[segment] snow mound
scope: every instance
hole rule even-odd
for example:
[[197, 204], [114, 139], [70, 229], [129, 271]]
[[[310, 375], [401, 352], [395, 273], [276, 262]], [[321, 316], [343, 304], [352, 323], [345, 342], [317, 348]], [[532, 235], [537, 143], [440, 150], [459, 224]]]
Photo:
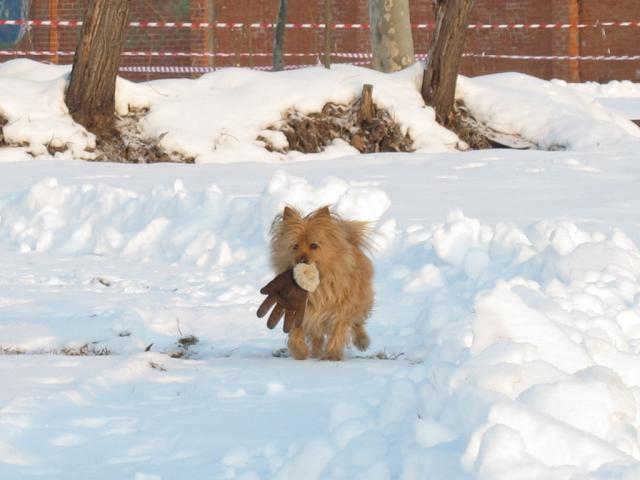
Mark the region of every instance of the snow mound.
[[[265, 72], [239, 68], [220, 69], [196, 79], [171, 79], [140, 83], [118, 79], [116, 89], [116, 113], [125, 115], [132, 111], [147, 113], [141, 121], [142, 135], [157, 141], [165, 152], [204, 162], [221, 163], [335, 158], [357, 153], [347, 142], [336, 140], [319, 154], [268, 152], [259, 137], [265, 138], [283, 150], [287, 145], [285, 136], [266, 129], [281, 121], [287, 111], [294, 110], [304, 114], [321, 111], [326, 103], [348, 104], [360, 96], [363, 84], [372, 84], [374, 101], [392, 115], [403, 135], [409, 133], [416, 152], [442, 152], [454, 150], [461, 144], [455, 134], [436, 123], [433, 109], [424, 105], [420, 92], [423, 65], [417, 63], [402, 71], [388, 74], [350, 65], [335, 65], [330, 70], [318, 67], [280, 72]], [[617, 114], [605, 108], [590, 94], [581, 92], [560, 82], [548, 82], [521, 74], [507, 73], [473, 78], [460, 77], [457, 93], [477, 119], [499, 132], [520, 136], [543, 149], [563, 149], [584, 150], [618, 146], [622, 142], [637, 142], [640, 129]], [[71, 66], [54, 66], [23, 59], [9, 61], [0, 65], [0, 115], [9, 121], [3, 131], [9, 144], [23, 146], [34, 157], [94, 158], [95, 138], [69, 116], [64, 100], [64, 93]], [[635, 89], [633, 84], [621, 83], [607, 88], [625, 93]]]
[[365, 478], [391, 478], [390, 471], [400, 472], [399, 478], [440, 478], [445, 471], [447, 478], [509, 479], [518, 478], [591, 479], [636, 478], [640, 456], [640, 442], [637, 434], [640, 376], [640, 251], [626, 235], [616, 229], [607, 235], [582, 231], [575, 224], [550, 220], [536, 224], [525, 231], [507, 223], [489, 227], [454, 210], [445, 223], [428, 228], [412, 227], [394, 246], [390, 270], [382, 269], [387, 287], [421, 298], [426, 306], [416, 320], [415, 331], [424, 345], [412, 354], [414, 366], [396, 373], [385, 389], [387, 393], [377, 405], [336, 402], [326, 436], [300, 447], [281, 468], [281, 478], [288, 478], [313, 445], [322, 445], [324, 474], [333, 478], [355, 478], [366, 469]]
[[534, 77], [518, 73], [503, 73], [472, 78], [460, 77], [456, 93], [457, 98], [462, 99], [475, 118], [495, 130], [507, 134], [518, 135], [546, 150], [555, 149], [586, 150], [615, 147], [622, 142], [637, 142], [640, 137], [640, 128], [622, 116], [604, 107], [594, 98], [560, 83], [541, 80]]
[[[210, 425], [220, 425], [210, 402], [243, 402], [262, 420], [255, 444], [247, 445], [244, 433], [228, 448], [229, 438], [211, 437], [225, 443], [215, 467], [228, 478], [331, 478], [342, 479], [439, 478], [501, 480], [544, 478], [563, 480], [637, 478], [640, 473], [639, 407], [640, 397], [640, 251], [632, 239], [618, 229], [598, 233], [566, 220], [550, 218], [524, 228], [508, 223], [488, 225], [455, 209], [439, 224], [413, 225], [397, 233], [395, 223], [385, 220], [390, 203], [387, 193], [371, 183], [328, 178], [313, 182], [277, 170], [260, 190], [244, 190], [244, 196], [227, 195], [214, 185], [190, 190], [178, 180], [167, 186], [119, 188], [98, 183], [69, 182], [49, 178], [0, 199], [0, 257], [12, 260], [3, 273], [1, 344], [30, 352], [85, 347], [127, 356], [109, 358], [118, 368], [86, 381], [93, 398], [105, 388], [118, 391], [117, 404], [130, 397], [132, 382], [147, 378], [164, 386], [162, 398], [175, 397], [177, 385], [194, 381], [204, 390], [196, 405], [183, 393], [178, 403]], [[354, 357], [341, 364], [269, 358], [282, 341], [282, 333], [268, 330], [255, 319], [259, 286], [271, 276], [266, 249], [271, 220], [288, 203], [306, 212], [327, 204], [344, 216], [376, 222], [377, 233], [386, 240], [384, 251], [375, 257], [376, 308], [368, 324], [373, 341], [403, 354], [397, 362]], [[181, 336], [196, 335], [195, 357], [174, 363], [166, 357]], [[76, 409], [75, 380], [56, 375], [46, 381], [62, 382], [64, 406]], [[66, 429], [51, 438], [54, 446], [75, 444], [81, 440]], [[263, 414], [266, 404], [283, 423], [282, 438], [273, 437], [273, 418]], [[228, 368], [239, 370], [244, 383], [236, 384], [227, 377]], [[309, 404], [301, 380], [316, 387]], [[239, 359], [259, 365], [250, 377]], [[23, 389], [35, 388], [30, 377], [20, 376]], [[126, 386], [117, 390], [109, 379], [121, 379]], [[163, 426], [156, 415], [145, 420]], [[67, 418], [54, 410], [48, 418]], [[255, 403], [266, 396], [268, 404]]]
[[[186, 79], [161, 80], [137, 84], [118, 78], [116, 92], [116, 113], [126, 115], [129, 111], [150, 110], [142, 123], [144, 135], [160, 140], [160, 146], [167, 152], [195, 158], [199, 162], [243, 162], [248, 160], [277, 161], [287, 158], [301, 158], [296, 151], [287, 156], [267, 151], [257, 137], [271, 135], [264, 129], [282, 119], [285, 111], [295, 109], [304, 113], [320, 111], [327, 102], [349, 103], [359, 96], [364, 83], [374, 84], [374, 101], [389, 111], [396, 119], [403, 133], [409, 131], [418, 152], [453, 150], [458, 141], [457, 136], [436, 123], [433, 109], [424, 107], [419, 91], [420, 69], [418, 65], [401, 72], [389, 75], [354, 66], [337, 65], [330, 70], [318, 67], [274, 73], [236, 68], [222, 69], [194, 80]], [[47, 146], [68, 148], [68, 153], [56, 153], [63, 158], [91, 158], [96, 139], [72, 120], [64, 102], [64, 91], [71, 66], [53, 66], [22, 59], [5, 62], [0, 67], [0, 112], [10, 123], [4, 128], [6, 140], [12, 144], [26, 145], [33, 156], [48, 156]], [[331, 158], [354, 153], [354, 149], [344, 142], [337, 142], [324, 152], [323, 158]]]
[[[225, 194], [215, 184], [203, 189], [188, 190], [179, 179], [169, 186], [157, 186], [143, 192], [94, 183], [63, 184], [55, 178], [47, 178], [23, 190], [0, 198], [0, 254], [13, 258], [18, 254], [24, 262], [48, 262], [61, 256], [68, 259], [63, 266], [44, 269], [35, 276], [21, 272], [5, 272], [3, 282], [35, 285], [45, 291], [34, 306], [19, 289], [0, 299], [0, 307], [11, 305], [0, 326], [0, 351], [47, 352], [127, 353], [140, 352], [153, 343], [155, 351], [184, 353], [176, 343], [180, 331], [197, 336], [203, 349], [215, 343], [217, 352], [236, 352], [242, 355], [271, 352], [279, 336], [271, 335], [271, 345], [265, 341], [271, 331], [256, 325], [255, 311], [261, 298], [257, 289], [273, 277], [268, 258], [269, 231], [274, 217], [287, 203], [305, 211], [331, 203], [346, 218], [360, 218], [364, 213], [374, 224], [390, 205], [385, 193], [371, 186], [354, 185], [334, 177], [314, 185], [278, 170], [260, 195], [235, 197]], [[388, 226], [376, 235], [389, 243], [393, 233]], [[107, 291], [113, 300], [104, 304]], [[167, 294], [177, 303], [167, 302]]]
[[99, 184], [79, 184], [63, 185], [55, 178], [44, 179], [27, 189], [0, 199], [0, 243], [23, 252], [58, 252], [74, 255], [95, 255], [126, 258], [147, 261], [190, 262], [199, 266], [222, 267], [251, 258], [263, 258], [269, 229], [273, 219], [288, 204], [305, 212], [330, 204], [343, 218], [377, 221], [391, 205], [386, 193], [373, 187], [356, 186], [339, 179], [329, 179], [315, 187], [305, 180], [278, 171], [274, 175], [260, 198], [233, 198], [223, 193], [215, 184], [203, 191], [188, 191], [179, 179], [170, 187], [158, 186], [146, 194]]
[[[18, 59], [0, 63], [0, 116], [9, 122], [2, 129], [7, 144], [25, 146], [26, 152], [35, 157], [46, 157], [52, 154], [59, 158], [78, 159], [94, 159], [95, 136], [73, 120], [69, 114], [64, 98], [71, 65], [49, 65], [26, 59]], [[132, 109], [141, 110], [149, 105], [149, 98], [159, 95], [148, 87], [118, 78], [116, 89], [116, 112], [121, 115], [125, 115]]]
[[[177, 151], [196, 158], [200, 162], [225, 162], [289, 158], [281, 154], [265, 152], [263, 144], [256, 140], [259, 135], [266, 136], [270, 135], [265, 129], [281, 120], [286, 110], [293, 109], [305, 114], [321, 111], [323, 106], [329, 102], [344, 104], [354, 101], [361, 93], [363, 84], [373, 84], [374, 101], [393, 115], [404, 134], [409, 131], [417, 151], [450, 151], [458, 141], [456, 135], [436, 124], [433, 109], [424, 107], [419, 91], [420, 66], [415, 66], [394, 74], [385, 74], [368, 69], [347, 65], [335, 65], [329, 70], [319, 67], [280, 72], [264, 72], [247, 69], [222, 69], [195, 80], [164, 80], [148, 83], [164, 95], [151, 102], [150, 112], [144, 123], [146, 133], [154, 138], [166, 132], [160, 145], [170, 151]], [[331, 157], [354, 153], [351, 147], [344, 145], [339, 149], [333, 149]]]
[[7, 124], [2, 128], [6, 143], [14, 145], [25, 145], [32, 156], [48, 156], [48, 147], [68, 149], [67, 158], [93, 158], [88, 151], [95, 148], [95, 137], [78, 124], [73, 121], [64, 102], [64, 93], [67, 82], [68, 68], [57, 66], [45, 65], [28, 60], [15, 60], [0, 64], [0, 117], [6, 118]]
[[603, 84], [594, 82], [576, 83], [568, 83], [562, 80], [553, 80], [554, 83], [572, 88], [581, 92], [587, 93], [597, 97], [612, 98], [640, 98], [640, 83], [636, 83], [626, 80], [621, 81], [615, 80]]

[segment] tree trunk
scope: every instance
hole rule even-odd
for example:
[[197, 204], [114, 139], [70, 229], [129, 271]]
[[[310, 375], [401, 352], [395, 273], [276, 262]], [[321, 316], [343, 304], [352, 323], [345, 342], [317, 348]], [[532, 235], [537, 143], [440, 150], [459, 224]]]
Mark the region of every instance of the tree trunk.
[[365, 124], [370, 124], [373, 120], [376, 115], [376, 110], [373, 101], [372, 93], [373, 89], [373, 85], [364, 83], [360, 99], [360, 105], [358, 109], [357, 118], [358, 125], [361, 127]]
[[373, 56], [373, 66], [377, 71], [390, 72], [400, 70], [415, 62], [409, 7], [409, 0], [369, 0], [370, 33]]
[[325, 68], [330, 69], [331, 67], [331, 10], [332, 4], [331, 0], [325, 0], [325, 18], [324, 41], [324, 59], [323, 63]]
[[52, 22], [51, 26], [49, 30], [49, 50], [51, 51], [50, 62], [54, 64], [58, 64], [59, 62], [58, 52], [59, 50], [58, 18], [58, 0], [49, 0], [49, 17]]
[[73, 118], [88, 129], [97, 133], [107, 131], [112, 127], [114, 119], [116, 81], [129, 15], [130, 0], [93, 0], [89, 5], [85, 17], [80, 41], [76, 51], [68, 89], [66, 96], [66, 103]]
[[283, 54], [284, 33], [287, 16], [287, 0], [280, 0], [274, 40], [273, 59], [273, 71], [280, 71], [284, 69]]
[[422, 96], [426, 104], [431, 106], [435, 109], [437, 122], [445, 126], [451, 126], [457, 77], [467, 29], [468, 18], [473, 5], [473, 0], [434, 0], [437, 9], [436, 14], [436, 26], [435, 35], [429, 51], [422, 84]]
[[215, 0], [207, 0], [205, 5], [206, 17], [210, 25], [208, 29], [205, 34], [206, 34], [207, 52], [213, 55], [208, 56], [208, 66], [215, 69], [216, 65], [215, 51], [216, 47], [215, 36], [216, 30], [214, 25], [215, 19]]
[[[580, 22], [581, 4], [580, 0], [569, 0], [568, 4], [569, 18], [569, 23], [573, 26], [567, 31], [568, 39], [568, 55], [574, 57], [580, 56], [580, 29], [577, 27]], [[567, 80], [570, 82], [579, 83], [580, 81], [580, 60], [574, 59], [568, 61], [569, 71], [569, 76]]]

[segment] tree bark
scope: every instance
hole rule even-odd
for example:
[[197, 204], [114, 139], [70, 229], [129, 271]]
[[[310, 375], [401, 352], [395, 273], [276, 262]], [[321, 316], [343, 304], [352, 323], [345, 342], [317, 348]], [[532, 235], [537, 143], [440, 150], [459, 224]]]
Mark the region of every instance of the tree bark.
[[362, 127], [364, 123], [365, 124], [370, 124], [373, 120], [376, 115], [375, 104], [374, 106], [372, 94], [373, 89], [373, 85], [364, 83], [360, 100], [360, 105], [358, 110], [357, 117], [358, 125]]
[[81, 37], [75, 53], [73, 66], [66, 98], [66, 103], [73, 118], [88, 129], [97, 133], [111, 128], [114, 120], [116, 79], [120, 62], [120, 57], [124, 44], [129, 15], [130, 0], [93, 0], [89, 5], [84, 20]]
[[[211, 24], [206, 32], [207, 53], [215, 54], [216, 44], [215, 40], [215, 36], [216, 30], [214, 26], [215, 18], [215, 0], [207, 0], [205, 6], [207, 21]], [[215, 69], [216, 65], [216, 60], [215, 55], [210, 55], [208, 58], [208, 66]]]
[[436, 7], [436, 28], [434, 38], [430, 48], [423, 77], [422, 94], [424, 101], [435, 109], [437, 122], [445, 126], [451, 126], [458, 71], [463, 51], [469, 15], [473, 6], [473, 0], [433, 0]]
[[410, 18], [409, 0], [369, 0], [370, 31], [373, 56], [373, 66], [377, 71], [390, 72], [400, 70], [415, 62], [414, 50]]
[[[568, 0], [569, 23], [573, 26], [567, 31], [568, 39], [568, 55], [574, 57], [580, 56], [580, 29], [577, 27], [580, 22], [580, 12], [581, 14], [580, 0]], [[569, 76], [568, 81], [578, 83], [580, 82], [580, 61], [576, 59], [568, 61], [569, 71]]]
[[58, 52], [59, 48], [58, 22], [58, 0], [49, 0], [49, 17], [52, 22], [51, 26], [49, 30], [49, 49], [52, 53], [50, 57], [50, 62], [54, 64], [58, 64], [59, 62]]
[[323, 63], [325, 68], [330, 69], [331, 67], [331, 16], [332, 0], [325, 0], [325, 18], [324, 41], [324, 56]]
[[274, 39], [273, 60], [273, 71], [280, 71], [284, 69], [283, 54], [284, 34], [287, 15], [287, 6], [288, 0], [280, 0]]

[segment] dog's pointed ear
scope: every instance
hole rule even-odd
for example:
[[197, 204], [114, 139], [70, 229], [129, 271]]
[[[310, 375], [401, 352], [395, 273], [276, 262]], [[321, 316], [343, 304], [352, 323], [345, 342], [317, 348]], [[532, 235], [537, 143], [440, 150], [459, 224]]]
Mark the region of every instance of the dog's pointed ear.
[[282, 218], [286, 220], [286, 219], [298, 217], [300, 216], [298, 212], [294, 209], [288, 206], [285, 206], [283, 211]]
[[315, 212], [315, 216], [319, 217], [322, 216], [331, 216], [331, 212], [330, 211], [329, 206], [325, 206], [320, 208]]

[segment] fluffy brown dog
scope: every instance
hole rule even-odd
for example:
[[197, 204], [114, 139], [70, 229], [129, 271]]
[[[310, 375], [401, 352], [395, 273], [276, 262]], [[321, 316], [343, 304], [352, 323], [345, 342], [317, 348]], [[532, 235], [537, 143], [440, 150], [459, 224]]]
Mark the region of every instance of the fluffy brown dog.
[[321, 208], [304, 217], [296, 209], [285, 207], [284, 212], [274, 220], [271, 243], [271, 261], [276, 272], [282, 272], [299, 263], [315, 263], [319, 272], [320, 280], [318, 288], [310, 294], [302, 326], [293, 328], [289, 334], [288, 347], [292, 356], [297, 359], [306, 359], [310, 356], [330, 360], [342, 360], [345, 345], [350, 342], [362, 352], [369, 347], [369, 338], [364, 328], [365, 322], [371, 312], [373, 304], [373, 291], [372, 287], [373, 265], [363, 251], [367, 248], [369, 229], [367, 222], [348, 221], [331, 214], [328, 207]]

